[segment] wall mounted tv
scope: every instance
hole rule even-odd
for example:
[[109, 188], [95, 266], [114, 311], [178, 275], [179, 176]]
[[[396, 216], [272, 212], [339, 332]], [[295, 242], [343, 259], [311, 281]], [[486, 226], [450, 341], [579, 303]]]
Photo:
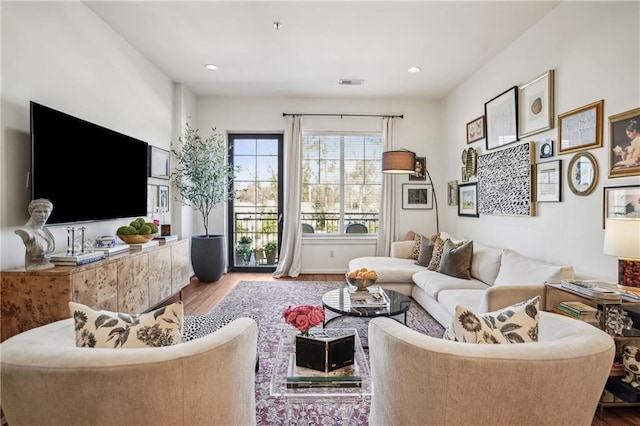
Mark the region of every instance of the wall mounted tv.
[[148, 143], [72, 116], [32, 101], [30, 107], [31, 157], [31, 199], [48, 198], [55, 206], [47, 224], [69, 223], [146, 216], [147, 208], [147, 177]]

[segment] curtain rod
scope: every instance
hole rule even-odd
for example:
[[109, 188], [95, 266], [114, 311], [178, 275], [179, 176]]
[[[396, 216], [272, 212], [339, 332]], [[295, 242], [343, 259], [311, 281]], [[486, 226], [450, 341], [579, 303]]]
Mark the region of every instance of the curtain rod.
[[370, 117], [393, 118], [397, 118], [404, 119], [404, 114], [398, 115], [390, 115], [368, 114], [330, 114], [332, 113], [326, 114], [321, 114], [313, 113], [309, 114], [287, 113], [282, 113], [283, 117], [288, 116], [296, 115], [307, 116], [325, 116], [348, 117]]

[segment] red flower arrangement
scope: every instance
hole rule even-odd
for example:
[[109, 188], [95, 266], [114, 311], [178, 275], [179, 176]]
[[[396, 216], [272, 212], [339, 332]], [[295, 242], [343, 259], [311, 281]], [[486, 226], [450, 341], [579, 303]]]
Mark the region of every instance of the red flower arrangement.
[[282, 315], [286, 323], [292, 325], [300, 331], [302, 335], [308, 335], [311, 327], [322, 324], [325, 318], [325, 314], [323, 309], [321, 306], [307, 305], [301, 305], [294, 308], [290, 306], [283, 311]]

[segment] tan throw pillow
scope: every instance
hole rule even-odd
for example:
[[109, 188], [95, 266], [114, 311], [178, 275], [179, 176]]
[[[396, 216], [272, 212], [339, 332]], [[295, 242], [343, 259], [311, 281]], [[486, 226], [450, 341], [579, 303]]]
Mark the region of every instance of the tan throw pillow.
[[[441, 261], [442, 255], [444, 248], [445, 241], [439, 236], [435, 239], [433, 253], [427, 269], [434, 271], [437, 271], [439, 267]], [[458, 247], [458, 246], [463, 244], [463, 241], [457, 243], [452, 243], [454, 248]]]
[[414, 239], [414, 243], [411, 255], [411, 259], [417, 260], [419, 256], [420, 252], [421, 236], [421, 234], [415, 234]]
[[442, 339], [461, 342], [494, 344], [499, 343], [521, 343], [538, 341], [539, 306], [540, 296], [531, 299], [494, 312], [480, 314], [460, 305], [457, 306], [450, 323]]
[[463, 242], [458, 246], [450, 240], [448, 238], [445, 242], [440, 262], [437, 271], [444, 274], [458, 278], [469, 279], [471, 278], [471, 272], [470, 274], [473, 251], [473, 242], [469, 241]]
[[433, 235], [430, 237], [421, 236], [419, 255], [417, 261], [414, 263], [427, 268], [429, 264], [432, 257], [435, 244], [435, 242], [438, 237], [437, 235]]
[[75, 302], [69, 302], [69, 307], [75, 324], [76, 342], [76, 347], [109, 348], [145, 348], [175, 345], [182, 342], [183, 312], [182, 300], [143, 314], [132, 315], [97, 309]]

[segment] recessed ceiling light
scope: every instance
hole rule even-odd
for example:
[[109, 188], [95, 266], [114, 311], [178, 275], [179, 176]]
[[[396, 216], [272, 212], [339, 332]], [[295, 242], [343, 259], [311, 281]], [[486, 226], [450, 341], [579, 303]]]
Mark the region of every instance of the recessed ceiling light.
[[414, 67], [410, 67], [408, 70], [409, 73], [418, 73], [422, 70], [421, 69], [420, 67], [412, 66]]
[[272, 25], [275, 30], [278, 30], [282, 28], [283, 24], [281, 22], [275, 21]]
[[212, 71], [214, 71], [218, 70], [218, 67], [216, 65], [212, 64], [206, 64], [205, 67], [205, 69]]

